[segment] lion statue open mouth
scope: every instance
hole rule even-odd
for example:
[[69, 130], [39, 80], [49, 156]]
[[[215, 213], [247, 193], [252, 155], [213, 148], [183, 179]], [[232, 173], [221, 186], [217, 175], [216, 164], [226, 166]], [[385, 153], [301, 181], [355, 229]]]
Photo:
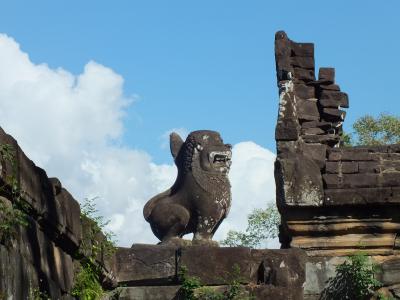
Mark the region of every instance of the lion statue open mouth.
[[153, 232], [164, 244], [174, 238], [179, 238], [188, 233], [194, 233], [193, 240], [211, 240], [214, 234], [223, 220], [228, 214], [231, 202], [230, 184], [227, 176], [231, 165], [231, 145], [224, 144], [218, 132], [206, 130], [190, 132], [185, 143], [177, 133], [170, 134], [170, 142], [171, 152], [178, 170], [177, 179], [171, 188], [166, 191], [155, 196], [146, 203], [143, 212], [145, 218], [150, 224]]

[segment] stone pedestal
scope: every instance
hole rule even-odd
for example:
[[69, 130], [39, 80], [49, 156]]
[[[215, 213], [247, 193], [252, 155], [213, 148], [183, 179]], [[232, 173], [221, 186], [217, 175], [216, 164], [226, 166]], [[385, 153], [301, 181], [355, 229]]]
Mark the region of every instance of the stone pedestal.
[[163, 300], [182, 299], [180, 283], [182, 283], [179, 273], [183, 268], [187, 270], [187, 277], [197, 277], [203, 286], [207, 286], [213, 289], [224, 290], [235, 280], [240, 282], [242, 293], [255, 299], [303, 299], [303, 286], [305, 279], [305, 271], [306, 255], [301, 249], [274, 250], [258, 250], [241, 247], [216, 247], [198, 246], [178, 247], [154, 245], [135, 245], [131, 248], [119, 248], [115, 256], [114, 265], [114, 272], [120, 287], [117, 292], [119, 299]]

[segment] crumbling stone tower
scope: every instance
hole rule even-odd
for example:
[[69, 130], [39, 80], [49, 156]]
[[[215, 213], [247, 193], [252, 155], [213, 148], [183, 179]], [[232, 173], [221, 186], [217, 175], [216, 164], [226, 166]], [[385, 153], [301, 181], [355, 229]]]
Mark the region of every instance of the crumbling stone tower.
[[[400, 274], [400, 145], [356, 147], [342, 147], [340, 140], [342, 125], [346, 114], [343, 108], [349, 108], [348, 96], [335, 83], [335, 70], [331, 68], [320, 68], [316, 80], [314, 57], [314, 45], [310, 43], [297, 43], [290, 40], [284, 32], [277, 32], [275, 38], [275, 50], [277, 77], [279, 92], [279, 114], [276, 128], [277, 156], [275, 168], [275, 175], [277, 190], [277, 205], [282, 217], [280, 229], [280, 240], [284, 248], [301, 248], [307, 251], [309, 260], [305, 293], [319, 293], [324, 285], [332, 266], [332, 259], [362, 251], [382, 263], [384, 285], [400, 284], [400, 275], [393, 277], [392, 274]], [[313, 276], [317, 278], [318, 284], [312, 281]]]

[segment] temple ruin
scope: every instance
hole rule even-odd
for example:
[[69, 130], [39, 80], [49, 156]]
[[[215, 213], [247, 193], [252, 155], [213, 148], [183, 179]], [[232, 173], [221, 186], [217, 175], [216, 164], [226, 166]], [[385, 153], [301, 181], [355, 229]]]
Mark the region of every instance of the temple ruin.
[[344, 147], [341, 141], [342, 127], [349, 104], [348, 97], [335, 82], [335, 69], [322, 67], [315, 76], [314, 44], [298, 43], [291, 40], [281, 31], [275, 35], [275, 53], [279, 101], [278, 118], [276, 128], [277, 155], [275, 170], [277, 193], [276, 202], [281, 215], [280, 240], [283, 249], [278, 250], [219, 247], [208, 245], [146, 245], [134, 244], [129, 248], [120, 247], [110, 256], [101, 248], [93, 259], [92, 244], [104, 239], [104, 235], [93, 229], [94, 223], [81, 216], [81, 209], [78, 203], [57, 178], [48, 178], [44, 170], [36, 166], [24, 153], [14, 138], [0, 130], [0, 145], [11, 145], [15, 156], [12, 162], [1, 152], [0, 177], [1, 190], [0, 203], [4, 209], [0, 214], [3, 221], [5, 208], [15, 206], [26, 214], [28, 226], [16, 225], [8, 237], [0, 234], [0, 299], [31, 299], [32, 295], [46, 296], [51, 299], [75, 299], [72, 290], [78, 266], [89, 261], [97, 269], [102, 286], [110, 291], [110, 299], [138, 299], [163, 300], [182, 299], [180, 271], [185, 268], [188, 276], [195, 276], [206, 286], [212, 289], [226, 290], [234, 265], [240, 273], [238, 281], [245, 295], [258, 299], [320, 299], [329, 278], [335, 276], [335, 267], [345, 261], [347, 256], [362, 252], [380, 267], [379, 277], [384, 293], [400, 300], [400, 145]]

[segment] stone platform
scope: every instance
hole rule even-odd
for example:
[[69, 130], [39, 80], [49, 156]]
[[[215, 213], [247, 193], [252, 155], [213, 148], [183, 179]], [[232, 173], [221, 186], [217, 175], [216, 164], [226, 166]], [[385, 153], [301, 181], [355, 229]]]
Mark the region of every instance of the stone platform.
[[198, 246], [178, 247], [140, 244], [132, 246], [132, 248], [118, 248], [113, 264], [114, 272], [120, 287], [116, 292], [118, 299], [164, 300], [183, 299], [181, 293], [181, 279], [178, 274], [183, 267], [187, 270], [187, 277], [195, 277], [199, 279], [202, 285], [222, 290], [235, 280], [240, 282], [243, 293], [256, 299], [303, 299], [303, 286], [305, 279], [305, 271], [306, 257], [305, 252], [299, 249], [271, 250], [258, 250], [241, 247], [214, 247]]

